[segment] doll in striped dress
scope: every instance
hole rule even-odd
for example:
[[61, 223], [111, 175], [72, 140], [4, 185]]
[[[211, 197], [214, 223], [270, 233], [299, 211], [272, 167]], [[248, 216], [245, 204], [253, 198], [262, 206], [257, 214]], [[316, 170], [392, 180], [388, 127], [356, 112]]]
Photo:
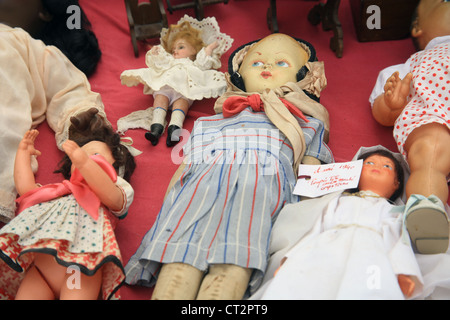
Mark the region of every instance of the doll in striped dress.
[[310, 44], [283, 34], [275, 34], [238, 48], [230, 59], [227, 90], [215, 103], [216, 115], [197, 119], [185, 148], [184, 162], [173, 178], [173, 185], [167, 195], [155, 223], [145, 236], [140, 246], [126, 266], [127, 283], [152, 286], [156, 283], [152, 299], [243, 299], [248, 287], [251, 291], [258, 286], [266, 267], [268, 255], [268, 244], [272, 224], [284, 204], [299, 201], [292, 191], [296, 181], [296, 169], [299, 163], [311, 160], [327, 163], [334, 161], [332, 155], [324, 141], [328, 132], [328, 114], [323, 106], [310, 96], [318, 96], [325, 83], [322, 63], [315, 61], [314, 49]]

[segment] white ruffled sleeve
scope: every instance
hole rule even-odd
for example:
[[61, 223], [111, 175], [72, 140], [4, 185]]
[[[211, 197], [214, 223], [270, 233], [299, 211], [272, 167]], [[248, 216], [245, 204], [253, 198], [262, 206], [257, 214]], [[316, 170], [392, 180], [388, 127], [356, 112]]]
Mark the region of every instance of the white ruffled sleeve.
[[219, 69], [221, 67], [221, 63], [220, 58], [218, 55], [213, 52], [211, 56], [207, 55], [206, 52], [205, 48], [202, 48], [197, 54], [196, 60], [194, 61], [194, 65], [201, 69], [202, 70]]
[[129, 209], [134, 198], [134, 190], [130, 184], [125, 180], [119, 176], [117, 176], [117, 179], [116, 184], [121, 190], [123, 194], [124, 203], [121, 209], [117, 211], [111, 211], [114, 215], [120, 218], [124, 218], [128, 212]]
[[146, 53], [145, 62], [148, 67], [156, 72], [163, 72], [169, 69], [175, 59], [160, 45], [156, 45], [150, 50]]

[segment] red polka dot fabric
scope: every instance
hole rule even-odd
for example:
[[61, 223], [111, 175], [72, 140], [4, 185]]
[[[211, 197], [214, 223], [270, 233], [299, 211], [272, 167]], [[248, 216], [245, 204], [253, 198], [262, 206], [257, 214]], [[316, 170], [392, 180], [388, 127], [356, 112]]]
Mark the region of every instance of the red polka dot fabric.
[[396, 141], [400, 152], [406, 156], [403, 147], [408, 136], [414, 129], [423, 125], [431, 123], [440, 123], [450, 128], [450, 44], [446, 43], [434, 47], [430, 49], [418, 52], [411, 57], [411, 71], [413, 75], [412, 86], [408, 104], [404, 109], [402, 113], [397, 119], [394, 128], [394, 137]]

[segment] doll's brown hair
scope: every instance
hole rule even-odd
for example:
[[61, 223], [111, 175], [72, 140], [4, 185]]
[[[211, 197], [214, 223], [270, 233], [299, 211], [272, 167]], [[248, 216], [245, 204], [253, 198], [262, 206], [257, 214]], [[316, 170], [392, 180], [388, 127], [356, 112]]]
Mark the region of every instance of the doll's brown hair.
[[[99, 125], [99, 116], [95, 113], [86, 128], [84, 123], [78, 123], [72, 119], [71, 134], [72, 132], [71, 139], [73, 140], [81, 147], [91, 141], [100, 141], [105, 143], [110, 149], [115, 160], [113, 166], [117, 174], [122, 176], [127, 181], [129, 181], [136, 167], [136, 164], [133, 156], [127, 148], [121, 142], [119, 134], [113, 131], [112, 127], [105, 125]], [[65, 179], [70, 179], [72, 162], [66, 154], [59, 163], [59, 168], [53, 172], [56, 173], [61, 173]]]
[[185, 21], [178, 25], [170, 25], [167, 33], [161, 40], [161, 44], [167, 52], [172, 53], [173, 45], [177, 39], [182, 39], [186, 40], [189, 44], [193, 46], [197, 53], [205, 46], [201, 36], [201, 31], [197, 29], [192, 27], [189, 22]]

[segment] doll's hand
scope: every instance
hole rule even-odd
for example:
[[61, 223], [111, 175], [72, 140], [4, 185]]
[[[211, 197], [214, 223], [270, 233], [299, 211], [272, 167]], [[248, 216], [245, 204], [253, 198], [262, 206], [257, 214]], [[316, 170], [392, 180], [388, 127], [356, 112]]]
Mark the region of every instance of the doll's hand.
[[216, 49], [219, 45], [220, 44], [216, 41], [215, 41], [212, 43], [207, 46], [206, 45], [205, 51], [206, 55], [211, 56], [214, 49]]
[[406, 297], [410, 297], [414, 291], [415, 288], [415, 284], [411, 277], [407, 275], [400, 274], [399, 276], [398, 274], [398, 282], [402, 292]]
[[155, 46], [151, 48], [150, 53], [153, 55], [159, 55], [160, 53], [160, 48], [159, 46]]
[[407, 102], [407, 98], [409, 94], [410, 90], [410, 86], [412, 79], [412, 74], [408, 73], [402, 81], [399, 76], [399, 72], [395, 72], [392, 76], [388, 78], [384, 87], [385, 94], [384, 97], [386, 105], [392, 110], [402, 109], [406, 106]]
[[69, 157], [71, 159], [72, 163], [75, 167], [80, 169], [88, 160], [89, 158], [86, 152], [78, 146], [78, 144], [71, 140], [66, 140], [62, 145], [62, 147], [64, 151]]
[[35, 149], [34, 143], [39, 133], [38, 130], [32, 129], [34, 130], [28, 130], [20, 142], [18, 148], [18, 150], [24, 151], [29, 153], [30, 155], [39, 156], [42, 154], [39, 150]]

